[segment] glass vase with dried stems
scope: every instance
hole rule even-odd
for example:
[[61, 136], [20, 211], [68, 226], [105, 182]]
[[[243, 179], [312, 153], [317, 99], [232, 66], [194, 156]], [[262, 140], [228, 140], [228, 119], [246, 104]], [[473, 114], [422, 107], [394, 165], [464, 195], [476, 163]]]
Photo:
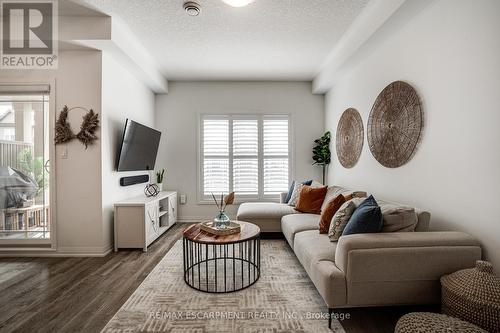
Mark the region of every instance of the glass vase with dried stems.
[[220, 201], [219, 202], [212, 192], [212, 197], [219, 211], [219, 212], [213, 220], [215, 228], [220, 229], [226, 229], [230, 224], [230, 219], [226, 213], [225, 210], [227, 206], [233, 204], [235, 196], [234, 191], [225, 196], [221, 193]]

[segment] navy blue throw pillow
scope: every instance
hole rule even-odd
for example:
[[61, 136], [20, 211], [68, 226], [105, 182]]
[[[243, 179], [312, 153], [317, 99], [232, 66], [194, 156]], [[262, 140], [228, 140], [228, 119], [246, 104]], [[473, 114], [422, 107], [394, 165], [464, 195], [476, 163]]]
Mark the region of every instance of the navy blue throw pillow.
[[[295, 183], [295, 181], [292, 181], [292, 183], [290, 187], [286, 197], [284, 203], [288, 203], [290, 201], [293, 191]], [[310, 186], [312, 184], [313, 180], [307, 180], [301, 183], [304, 185]]]
[[356, 209], [349, 220], [341, 236], [352, 234], [367, 233], [373, 233], [380, 232], [382, 228], [383, 222], [381, 210], [373, 196], [370, 196], [361, 203]]

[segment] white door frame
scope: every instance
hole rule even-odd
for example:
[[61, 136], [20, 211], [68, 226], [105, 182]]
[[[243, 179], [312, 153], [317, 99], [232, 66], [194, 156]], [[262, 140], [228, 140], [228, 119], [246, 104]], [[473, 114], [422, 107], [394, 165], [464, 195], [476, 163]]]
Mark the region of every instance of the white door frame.
[[56, 82], [55, 78], [44, 80], [35, 79], [29, 81], [12, 78], [0, 78], [0, 85], [26, 86], [41, 85], [47, 85], [50, 87], [49, 94], [49, 110], [48, 114], [49, 120], [49, 149], [50, 171], [49, 179], [50, 207], [49, 211], [50, 229], [50, 239], [0, 239], [0, 252], [25, 251], [55, 251], [57, 248], [57, 230], [56, 183], [56, 159], [54, 139], [54, 130], [57, 110], [56, 107]]

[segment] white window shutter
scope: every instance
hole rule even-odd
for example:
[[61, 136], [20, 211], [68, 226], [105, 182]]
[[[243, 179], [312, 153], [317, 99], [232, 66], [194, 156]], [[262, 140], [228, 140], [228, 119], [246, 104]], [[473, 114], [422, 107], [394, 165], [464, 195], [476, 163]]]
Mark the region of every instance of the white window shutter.
[[229, 192], [229, 121], [226, 119], [204, 119], [203, 124], [203, 196], [210, 196], [212, 192], [216, 194]]
[[205, 158], [204, 163], [204, 195], [209, 197], [212, 193], [217, 194], [224, 193], [228, 193], [229, 189], [229, 171], [228, 173], [229, 166], [228, 159], [213, 159]]
[[258, 120], [237, 120], [233, 120], [233, 156], [257, 156], [258, 152]]
[[274, 195], [287, 190], [288, 189], [289, 177], [288, 173], [289, 169], [289, 124], [288, 119], [274, 119], [264, 119], [263, 124], [263, 153], [264, 157], [263, 166], [263, 173], [264, 195]]
[[233, 127], [232, 133], [233, 137], [233, 154], [234, 158], [233, 163], [233, 189], [236, 195], [244, 195], [254, 197], [258, 196], [259, 173], [258, 158], [258, 120], [254, 119], [249, 120], [245, 119], [234, 119], [232, 123]]
[[264, 152], [264, 156], [271, 155], [288, 156], [288, 141], [289, 137], [288, 130], [288, 119], [264, 119], [263, 126], [264, 141], [263, 146]]
[[256, 158], [254, 159], [234, 159], [233, 164], [233, 189], [236, 195], [245, 195], [258, 196], [258, 159]]
[[288, 171], [289, 167], [287, 158], [280, 159], [270, 158], [264, 158], [264, 195], [275, 195], [288, 190], [288, 182], [289, 184]]
[[204, 156], [229, 156], [229, 121], [226, 119], [205, 119], [203, 123], [203, 150]]

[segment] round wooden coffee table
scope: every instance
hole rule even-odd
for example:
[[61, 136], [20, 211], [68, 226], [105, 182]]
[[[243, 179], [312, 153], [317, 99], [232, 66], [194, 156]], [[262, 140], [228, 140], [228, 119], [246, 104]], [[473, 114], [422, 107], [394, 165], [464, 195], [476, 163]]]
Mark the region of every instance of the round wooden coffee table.
[[227, 293], [242, 290], [254, 284], [260, 278], [260, 229], [256, 224], [240, 221], [234, 221], [240, 224], [241, 229], [240, 233], [223, 236], [213, 235], [201, 230], [199, 223], [183, 230], [183, 246], [184, 280], [191, 287], [200, 291], [214, 293]]

